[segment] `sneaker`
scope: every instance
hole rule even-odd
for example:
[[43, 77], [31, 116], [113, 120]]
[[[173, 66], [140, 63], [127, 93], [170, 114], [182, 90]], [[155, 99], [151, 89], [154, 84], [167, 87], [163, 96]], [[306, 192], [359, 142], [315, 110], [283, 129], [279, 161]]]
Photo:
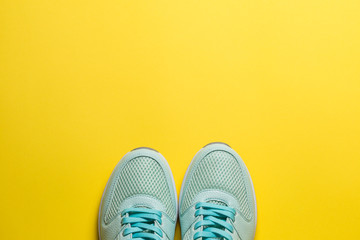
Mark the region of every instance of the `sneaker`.
[[233, 240], [231, 239], [254, 240], [257, 217], [255, 196], [252, 182], [248, 171], [244, 163], [238, 154], [229, 146], [223, 143], [211, 143], [202, 148], [194, 157], [187, 171], [183, 181], [180, 196], [180, 216], [181, 234], [183, 240], [194, 240], [202, 238], [202, 240], [216, 239]]
[[116, 166], [105, 188], [100, 206], [98, 223], [99, 239], [104, 240], [137, 239], [137, 240], [146, 239], [160, 240], [165, 239], [173, 240], [175, 230], [178, 206], [175, 186], [174, 181], [169, 165], [163, 156], [155, 150], [147, 148], [137, 148], [126, 154]]

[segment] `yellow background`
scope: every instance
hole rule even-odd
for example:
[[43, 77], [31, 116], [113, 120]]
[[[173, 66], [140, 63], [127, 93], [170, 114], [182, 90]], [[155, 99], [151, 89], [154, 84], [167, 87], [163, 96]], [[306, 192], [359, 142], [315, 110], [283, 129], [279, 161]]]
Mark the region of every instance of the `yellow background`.
[[34, 0], [30, 1], [0, 0], [0, 152], [1, 160], [0, 239], [97, 239], [97, 213], [101, 195], [110, 174], [120, 158], [128, 151], [138, 146], [148, 146], [159, 150], [168, 160], [173, 172], [178, 193], [186, 169], [194, 154], [204, 145], [212, 141], [224, 141], [231, 145], [243, 158], [252, 174], [258, 202], [258, 225], [256, 239], [358, 239], [360, 235], [360, 32], [360, 1], [282, 0], [271, 1], [247, 0], [149, 0], [107, 0], [103, 1], [85, 0]]

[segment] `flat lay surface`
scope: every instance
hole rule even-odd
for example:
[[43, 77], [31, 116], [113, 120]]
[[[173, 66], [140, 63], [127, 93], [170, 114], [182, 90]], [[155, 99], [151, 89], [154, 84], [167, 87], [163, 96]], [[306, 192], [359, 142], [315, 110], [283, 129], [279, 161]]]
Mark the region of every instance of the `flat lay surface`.
[[[158, 150], [167, 160], [173, 173], [178, 195], [187, 168], [196, 152], [209, 142], [222, 141], [230, 145], [244, 160], [254, 184], [257, 202], [257, 221], [256, 240], [287, 239], [357, 239], [360, 234], [360, 124], [360, 1], [327, 1], [313, 0], [291, 1], [200, 0], [170, 1], [126, 1], [122, 0], [90, 1], [2, 0], [0, 4], [0, 162], [1, 208], [0, 239], [60, 239], [97, 240], [97, 218], [101, 196], [112, 171], [120, 159], [133, 148], [145, 146]], [[180, 240], [180, 229], [176, 228], [175, 239]]]

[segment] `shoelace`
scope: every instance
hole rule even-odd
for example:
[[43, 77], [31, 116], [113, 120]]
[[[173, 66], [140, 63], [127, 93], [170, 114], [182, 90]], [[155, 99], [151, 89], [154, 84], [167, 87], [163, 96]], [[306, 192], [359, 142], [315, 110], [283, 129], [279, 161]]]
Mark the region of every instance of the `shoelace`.
[[232, 240], [232, 236], [226, 230], [233, 233], [233, 227], [227, 220], [228, 218], [235, 222], [235, 210], [232, 208], [211, 203], [200, 202], [195, 205], [196, 210], [195, 216], [203, 216], [202, 220], [197, 222], [194, 227], [196, 229], [203, 227], [201, 231], [195, 233], [193, 239], [203, 238], [203, 240], [215, 240], [221, 239]]
[[128, 236], [126, 235], [132, 234], [132, 239], [135, 240], [146, 240], [144, 239], [160, 240], [163, 235], [162, 231], [159, 227], [155, 226], [156, 220], [160, 225], [162, 222], [161, 218], [162, 214], [160, 211], [151, 209], [143, 208], [129, 208], [124, 210], [121, 214], [123, 216], [122, 223], [123, 225], [130, 224], [129, 227], [124, 230], [123, 236]]

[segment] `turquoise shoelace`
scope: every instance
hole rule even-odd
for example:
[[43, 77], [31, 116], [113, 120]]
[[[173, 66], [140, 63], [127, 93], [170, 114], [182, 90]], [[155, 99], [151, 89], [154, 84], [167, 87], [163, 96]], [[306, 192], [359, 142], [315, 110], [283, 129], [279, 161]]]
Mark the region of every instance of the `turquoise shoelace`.
[[121, 223], [125, 225], [129, 223], [129, 227], [124, 230], [123, 236], [128, 236], [126, 235], [132, 234], [132, 240], [160, 240], [163, 235], [162, 231], [159, 227], [155, 226], [156, 220], [160, 225], [162, 222], [161, 218], [162, 214], [160, 211], [151, 209], [143, 208], [129, 208], [124, 210], [121, 214], [123, 218]]
[[232, 240], [232, 236], [229, 232], [233, 233], [234, 230], [232, 225], [226, 219], [230, 219], [235, 222], [235, 213], [236, 213], [234, 209], [229, 207], [215, 204], [211, 203], [200, 202], [195, 205], [196, 210], [195, 216], [203, 216], [203, 218], [196, 223], [194, 227], [196, 229], [203, 227], [201, 231], [195, 233], [193, 239], [197, 239], [201, 238], [204, 240], [217, 240], [221, 239]]

